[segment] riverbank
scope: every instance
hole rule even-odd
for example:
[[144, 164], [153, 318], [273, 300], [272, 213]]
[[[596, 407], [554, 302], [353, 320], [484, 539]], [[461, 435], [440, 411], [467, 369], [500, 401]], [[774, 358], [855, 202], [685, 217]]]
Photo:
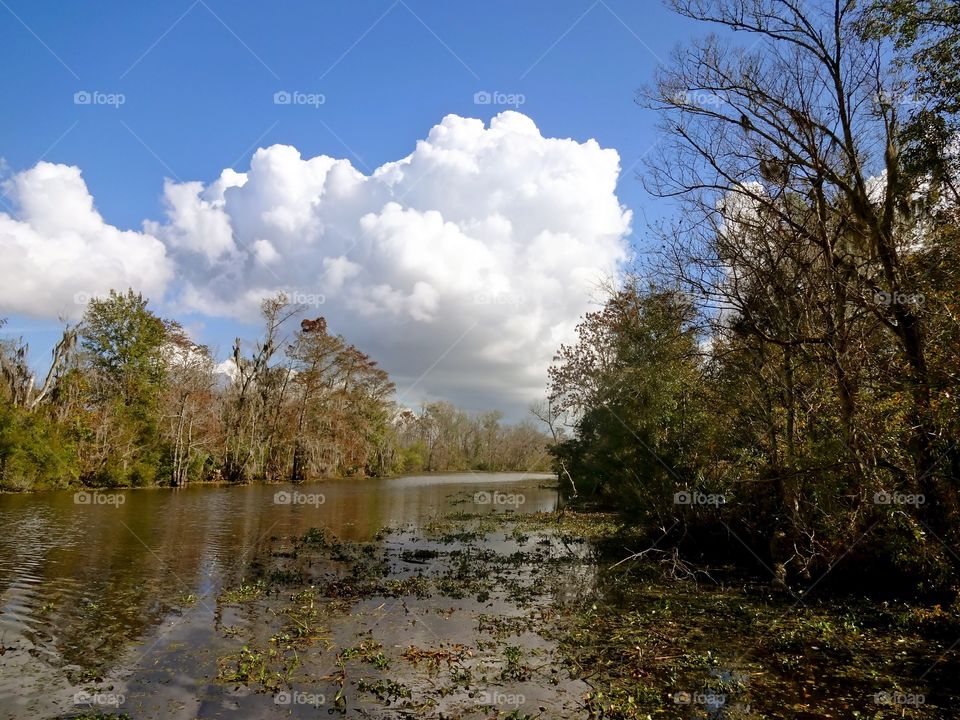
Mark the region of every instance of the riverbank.
[[339, 482], [364, 482], [396, 480], [408, 477], [481, 477], [493, 474], [514, 474], [524, 476], [556, 476], [545, 468], [538, 470], [509, 470], [495, 471], [476, 469], [424, 471], [409, 471], [383, 475], [335, 476], [310, 478], [296, 483], [288, 479], [274, 480], [262, 478], [236, 482], [225, 480], [196, 480], [177, 486], [155, 483], [140, 485], [92, 485], [78, 482], [61, 487], [35, 487], [20, 489], [11, 489], [0, 487], [0, 496], [9, 495], [29, 495], [69, 491], [78, 492], [102, 492], [144, 490], [178, 490], [190, 488], [220, 488], [258, 486], [310, 487], [319, 484]]

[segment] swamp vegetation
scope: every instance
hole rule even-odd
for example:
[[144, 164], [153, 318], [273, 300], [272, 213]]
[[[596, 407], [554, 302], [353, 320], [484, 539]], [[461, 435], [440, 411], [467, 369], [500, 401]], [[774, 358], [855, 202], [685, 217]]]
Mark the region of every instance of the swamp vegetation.
[[[617, 514], [558, 508], [554, 477], [469, 475], [373, 481], [388, 500], [372, 512], [360, 505], [349, 481], [304, 487], [328, 495], [324, 506], [275, 507], [268, 488], [198, 488], [179, 491], [128, 491], [124, 506], [93, 511], [115, 513], [151, 545], [178, 527], [183, 541], [176, 553], [157, 546], [158, 559], [122, 567], [107, 559], [91, 562], [88, 579], [105, 572], [109, 588], [80, 594], [74, 580], [64, 576], [39, 597], [0, 567], [26, 622], [18, 627], [5, 615], [4, 679], [0, 683], [2, 717], [259, 718], [287, 717], [462, 718], [938, 718], [954, 716], [960, 655], [952, 648], [960, 629], [954, 609], [895, 599], [865, 601], [830, 579], [811, 592], [779, 592], [730, 565], [699, 564], [683, 575], [672, 552], [622, 561], [649, 540]], [[36, 523], [41, 496], [34, 496], [32, 521], [25, 506], [0, 508], [5, 520]], [[137, 538], [128, 530], [114, 539], [120, 554], [136, 556]], [[70, 562], [77, 549], [64, 538], [47, 563]], [[521, 505], [500, 508], [484, 503], [484, 492], [524, 500]], [[78, 695], [119, 701], [118, 707], [74, 705]], [[204, 507], [211, 517], [193, 516]]]
[[[656, 247], [631, 275], [612, 280], [598, 309], [582, 318], [573, 341], [560, 347], [550, 371], [548, 398], [534, 409], [548, 435], [532, 424], [505, 427], [496, 413], [471, 416], [441, 402], [416, 413], [397, 406], [387, 373], [319, 318], [304, 319], [280, 296], [263, 303], [264, 332], [253, 346], [237, 342], [220, 382], [210, 355], [133, 291], [91, 301], [81, 326], [66, 328], [45, 381], [34, 381], [23, 344], [9, 340], [0, 353], [0, 488], [174, 486], [176, 491], [127, 490], [82, 503], [65, 494], [1, 496], [0, 706], [7, 717], [255, 718], [336, 716], [386, 718], [947, 718], [960, 716], [960, 324], [960, 123], [960, 6], [950, 1], [671, 0], [678, 13], [718, 32], [679, 48], [637, 100], [661, 114], [663, 139], [642, 175], [651, 193], [681, 202], [682, 213], [650, 230]], [[542, 469], [552, 463], [553, 475], [366, 478], [405, 471]], [[183, 487], [197, 480], [222, 480], [232, 487]], [[281, 490], [250, 482], [291, 482]]]
[[429, 403], [417, 411], [398, 405], [389, 376], [372, 358], [330, 331], [324, 318], [305, 318], [306, 308], [292, 304], [284, 293], [262, 302], [263, 333], [253, 344], [236, 339], [231, 358], [217, 365], [210, 349], [192, 341], [178, 322], [158, 317], [141, 295], [131, 290], [88, 301], [82, 322], [66, 328], [55, 348], [47, 378], [40, 384], [31, 369], [28, 345], [17, 339], [0, 340], [0, 491], [23, 491], [75, 487], [179, 487], [195, 482], [300, 482], [316, 478], [386, 476], [403, 472], [432, 471], [546, 469], [545, 436], [530, 421], [507, 426], [499, 412], [467, 413], [446, 402]]

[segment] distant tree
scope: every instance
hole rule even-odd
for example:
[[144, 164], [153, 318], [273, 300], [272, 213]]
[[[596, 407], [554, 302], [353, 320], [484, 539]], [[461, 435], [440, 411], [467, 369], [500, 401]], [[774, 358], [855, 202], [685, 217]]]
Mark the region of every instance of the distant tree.
[[159, 432], [159, 399], [164, 380], [163, 347], [167, 337], [167, 328], [162, 320], [147, 308], [148, 301], [140, 294], [130, 290], [125, 293], [111, 292], [107, 298], [90, 300], [80, 328], [81, 346], [85, 352], [83, 358], [89, 373], [93, 417], [88, 419], [92, 452], [88, 454], [87, 479], [93, 482], [112, 485], [123, 484], [141, 485], [153, 482], [158, 472], [161, 455]]
[[223, 473], [230, 482], [243, 482], [262, 473], [264, 466], [263, 458], [269, 454], [263, 441], [273, 433], [278, 418], [276, 412], [283, 402], [281, 397], [287, 386], [288, 372], [283, 368], [274, 368], [272, 363], [276, 354], [283, 346], [281, 335], [284, 324], [299, 312], [300, 308], [291, 305], [285, 294], [262, 301], [261, 312], [265, 325], [263, 338], [258, 341], [251, 355], [247, 357], [243, 354], [241, 340], [237, 338], [233, 347], [233, 372], [232, 381], [223, 403], [224, 445]]
[[[21, 340], [15, 341], [0, 341], [0, 379], [3, 383], [2, 389], [8, 400], [14, 405], [32, 411], [49, 398], [52, 390], [71, 359], [71, 355], [75, 348], [77, 339], [77, 327], [67, 324], [60, 339], [54, 346], [51, 353], [51, 362], [42, 384], [37, 386], [35, 376], [29, 365], [29, 346]], [[0, 318], [0, 329], [6, 323]]]
[[168, 322], [166, 329], [166, 341], [163, 348], [164, 384], [161, 399], [161, 415], [164, 421], [161, 428], [161, 436], [166, 447], [170, 484], [175, 487], [185, 485], [193, 475], [200, 476], [204, 460], [210, 457], [217, 434], [214, 364], [208, 348], [192, 342], [178, 323]]
[[124, 294], [111, 290], [107, 298], [90, 300], [81, 327], [81, 345], [88, 353], [91, 366], [98, 378], [102, 393], [119, 395], [125, 402], [132, 403], [155, 394], [163, 377], [162, 349], [167, 338], [167, 329], [162, 320], [147, 309], [148, 299], [130, 289]]

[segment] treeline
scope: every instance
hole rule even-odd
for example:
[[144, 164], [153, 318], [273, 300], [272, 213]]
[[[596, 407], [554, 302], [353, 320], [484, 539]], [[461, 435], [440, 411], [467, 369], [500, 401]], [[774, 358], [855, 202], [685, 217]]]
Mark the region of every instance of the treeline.
[[716, 557], [720, 548], [772, 573], [776, 583], [817, 582], [838, 563], [872, 573], [877, 584], [900, 576], [925, 589], [955, 586], [960, 568], [958, 508], [960, 417], [960, 136], [957, 125], [960, 78], [960, 5], [938, 0], [875, 3], [789, 2], [778, 0], [673, 0], [679, 13], [748, 37], [743, 45], [713, 36], [679, 50], [639, 100], [663, 114], [662, 151], [644, 176], [651, 192], [682, 202], [680, 220], [657, 231], [660, 253], [641, 273], [612, 290], [604, 308], [583, 318], [577, 343], [560, 350], [551, 373], [550, 418], [575, 430], [552, 448], [558, 470], [578, 491], [628, 508], [665, 550], [674, 545], [697, 557]]
[[25, 490], [76, 485], [105, 486], [183, 485], [199, 481], [299, 481], [328, 477], [378, 476], [417, 471], [487, 470], [527, 470], [546, 465], [545, 437], [530, 425], [505, 426], [498, 414], [469, 415], [445, 403], [428, 404], [417, 413], [396, 406], [393, 383], [375, 361], [329, 329], [324, 318], [302, 319], [302, 309], [281, 296], [262, 302], [263, 335], [247, 351], [239, 339], [233, 345], [231, 363], [218, 367], [209, 349], [192, 341], [177, 322], [160, 318], [149, 309], [147, 300], [133, 290], [90, 301], [82, 321], [66, 330], [54, 349], [49, 371], [40, 382], [30, 368], [27, 345], [17, 339], [0, 341], [0, 490]]
[[475, 414], [467, 413], [444, 401], [426, 405], [418, 412], [407, 409], [400, 412], [395, 423], [400, 463], [406, 470], [451, 472], [468, 471], [549, 471], [551, 465], [546, 435], [529, 421], [507, 426], [502, 424], [502, 414], [497, 411]]

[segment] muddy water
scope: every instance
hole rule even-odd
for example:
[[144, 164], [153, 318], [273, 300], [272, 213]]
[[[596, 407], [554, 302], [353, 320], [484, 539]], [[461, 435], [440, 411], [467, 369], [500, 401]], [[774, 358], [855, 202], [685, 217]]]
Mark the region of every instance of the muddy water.
[[[402, 717], [383, 707], [392, 705], [387, 668], [367, 663], [383, 682], [365, 694], [339, 676], [335, 650], [365, 641], [387, 649], [454, 647], [484, 622], [483, 617], [510, 618], [517, 602], [484, 592], [473, 598], [364, 597], [324, 615], [324, 640], [295, 652], [298, 666], [285, 678], [287, 694], [267, 691], [255, 682], [226, 682], [218, 677], [223, 659], [263, 637], [265, 617], [278, 612], [261, 603], [255, 607], [221, 602], [223, 589], [241, 587], [289, 539], [317, 527], [343, 541], [374, 546], [401, 558], [410, 538], [433, 521], [453, 513], [530, 512], [555, 509], [557, 494], [552, 476], [509, 474], [465, 474], [298, 486], [198, 487], [176, 490], [137, 490], [75, 496], [72, 492], [0, 497], [0, 718], [43, 718], [122, 712], [134, 718], [313, 717], [335, 710], [357, 717]], [[549, 706], [550, 715], [567, 716], [581, 687], [547, 687], [520, 674], [507, 692], [494, 689], [481, 699], [510, 708]], [[459, 649], [458, 665], [477, 676], [504, 674], [505, 658]], [[511, 642], [530, 664], [550, 664], [550, 644], [533, 633], [516, 632]], [[465, 692], [431, 700], [431, 708], [448, 707], [448, 716], [468, 716], [481, 706]], [[438, 571], [431, 562], [415, 557], [391, 563], [385, 575], [397, 579]], [[497, 553], [509, 555], [511, 539], [485, 540]], [[427, 671], [422, 678], [406, 677], [414, 691], [433, 683]], [[573, 586], [551, 592], [574, 592], [583, 579], [569, 578]]]

